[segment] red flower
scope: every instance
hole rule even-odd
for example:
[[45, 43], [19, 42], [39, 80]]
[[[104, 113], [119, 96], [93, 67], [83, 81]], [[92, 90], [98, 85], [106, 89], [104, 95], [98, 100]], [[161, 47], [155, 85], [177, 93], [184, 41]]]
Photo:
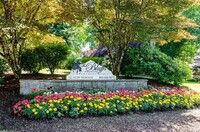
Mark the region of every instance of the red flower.
[[36, 91], [36, 88], [32, 88], [32, 91]]

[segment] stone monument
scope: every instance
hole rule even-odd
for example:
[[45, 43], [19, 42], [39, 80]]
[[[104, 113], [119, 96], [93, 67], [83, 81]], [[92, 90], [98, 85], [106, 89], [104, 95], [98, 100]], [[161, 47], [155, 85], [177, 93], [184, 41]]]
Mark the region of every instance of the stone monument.
[[116, 76], [113, 75], [111, 71], [104, 67], [100, 65], [99, 65], [93, 61], [91, 60], [89, 61], [84, 64], [80, 64], [79, 61], [76, 62], [72, 68], [71, 72], [70, 73], [67, 77], [67, 80], [116, 80]]
[[104, 67], [97, 64], [93, 61], [90, 60], [84, 64], [80, 64], [79, 62], [76, 62], [71, 70], [71, 72], [66, 78], [66, 80], [28, 80], [20, 79], [20, 94], [22, 95], [26, 95], [31, 94], [32, 90], [32, 88], [36, 88], [39, 90], [44, 89], [49, 87], [53, 87], [56, 92], [62, 92], [67, 90], [71, 90], [75, 88], [79, 89], [96, 88], [107, 88], [111, 90], [127, 89], [134, 90], [138, 89], [140, 87], [146, 87], [147, 85], [147, 81], [149, 80], [143, 79], [126, 79], [116, 80], [116, 76], [113, 75], [111, 71]]

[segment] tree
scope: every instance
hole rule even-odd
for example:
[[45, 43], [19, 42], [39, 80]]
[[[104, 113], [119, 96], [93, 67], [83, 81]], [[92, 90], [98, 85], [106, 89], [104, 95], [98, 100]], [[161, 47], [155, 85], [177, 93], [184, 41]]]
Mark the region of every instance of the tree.
[[170, 42], [166, 44], [159, 46], [160, 50], [164, 53], [173, 58], [173, 59], [176, 58], [180, 60], [185, 62], [192, 63], [194, 59], [194, 58], [197, 54], [198, 47], [196, 43], [192, 41], [182, 40], [181, 42], [173, 43], [175, 42]]
[[195, 41], [198, 45], [199, 44], [198, 46], [200, 47], [200, 27], [199, 29], [200, 24], [200, 5], [195, 5], [193, 6], [187, 10], [183, 12], [183, 15], [187, 17], [188, 18], [193, 19], [199, 26], [198, 26], [195, 28], [187, 28], [186, 30], [192, 34], [198, 37], [197, 38]]
[[92, 26], [87, 24], [88, 23], [84, 23], [74, 26], [76, 25], [71, 25], [65, 22], [64, 22], [60, 24], [56, 23], [54, 24], [50, 27], [50, 31], [51, 33], [61, 37], [65, 40], [68, 46], [70, 47], [71, 51], [72, 52], [77, 55], [77, 54], [80, 55], [81, 51], [82, 48], [88, 44], [94, 47], [95, 43], [96, 45], [97, 43], [94, 36], [95, 32]]
[[102, 46], [107, 48], [109, 52], [109, 58], [112, 65], [112, 70], [115, 75], [119, 75], [120, 71], [120, 66], [122, 62], [125, 53], [130, 43], [134, 41], [145, 42], [151, 39], [156, 40], [156, 37], [165, 37], [161, 32], [168, 32], [171, 30], [161, 30], [167, 28], [165, 27], [176, 29], [176, 31], [185, 28], [185, 22], [190, 20], [181, 16], [181, 12], [185, 9], [192, 5], [193, 1], [191, 0], [183, 0], [171, 1], [163, 0], [165, 1], [157, 0], [70, 0], [72, 1], [65, 0], [61, 0], [63, 8], [67, 8], [71, 12], [65, 12], [65, 14], [73, 18], [73, 20], [80, 21], [86, 21], [90, 23], [97, 29], [98, 33], [96, 36], [100, 42]]
[[[176, 58], [186, 62], [191, 63], [193, 62], [195, 56], [196, 56], [198, 48], [200, 47], [200, 31], [199, 26], [195, 26], [197, 27], [189, 28], [184, 29], [189, 32], [191, 34], [196, 36], [196, 39], [195, 39], [191, 41], [187, 40], [181, 40], [177, 42], [171, 41], [166, 44], [159, 46], [161, 50], [161, 51], [165, 53], [173, 58]], [[200, 25], [200, 7], [199, 5], [195, 5], [186, 10], [182, 13], [185, 17], [189, 18], [195, 21], [196, 24]], [[175, 36], [177, 39], [178, 37], [179, 36]], [[172, 35], [173, 37], [174, 37], [174, 35]]]
[[21, 74], [21, 57], [22, 51], [24, 48], [28, 38], [32, 37], [33, 35], [37, 34], [38, 31], [45, 28], [48, 23], [51, 23], [55, 21], [57, 17], [60, 12], [59, 10], [59, 6], [56, 0], [28, 0], [30, 1], [24, 0], [0, 0], [0, 54], [5, 58], [12, 69], [16, 77], [19, 78]]

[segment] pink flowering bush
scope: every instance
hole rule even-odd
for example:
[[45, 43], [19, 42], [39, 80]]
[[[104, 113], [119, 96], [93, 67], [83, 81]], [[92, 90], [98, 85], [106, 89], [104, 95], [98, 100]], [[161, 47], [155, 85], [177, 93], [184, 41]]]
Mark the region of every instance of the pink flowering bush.
[[125, 90], [109, 91], [105, 93], [99, 94], [100, 93], [92, 94], [82, 92], [78, 93], [74, 92], [65, 92], [58, 94], [54, 94], [46, 96], [42, 95], [43, 96], [37, 96], [31, 100], [26, 100], [20, 101], [14, 105], [13, 109], [15, 114], [19, 116], [25, 116], [25, 117], [38, 119], [39, 118], [49, 118], [65, 116], [74, 117], [88, 115], [113, 115], [119, 113], [124, 113], [132, 111], [132, 112], [139, 111], [146, 111], [163, 110], [179, 108], [180, 109], [187, 108], [192, 108], [196, 106], [200, 105], [200, 95], [191, 91], [185, 89], [165, 90], [159, 89], [161, 90], [145, 90], [139, 91]]

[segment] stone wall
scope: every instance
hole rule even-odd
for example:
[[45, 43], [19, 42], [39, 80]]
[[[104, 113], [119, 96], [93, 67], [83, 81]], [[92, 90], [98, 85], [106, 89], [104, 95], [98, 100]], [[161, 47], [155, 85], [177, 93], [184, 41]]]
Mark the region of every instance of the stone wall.
[[23, 95], [27, 95], [31, 93], [32, 89], [32, 88], [43, 89], [50, 87], [53, 87], [56, 92], [60, 92], [68, 90], [72, 90], [74, 88], [79, 89], [98, 88], [107, 88], [112, 90], [123, 89], [128, 89], [135, 90], [139, 88], [140, 87], [146, 87], [147, 85], [147, 81], [149, 80], [143, 79], [135, 79], [131, 80], [117, 80], [101, 81], [97, 80], [91, 81], [84, 81], [66, 80], [20, 80], [20, 94]]

